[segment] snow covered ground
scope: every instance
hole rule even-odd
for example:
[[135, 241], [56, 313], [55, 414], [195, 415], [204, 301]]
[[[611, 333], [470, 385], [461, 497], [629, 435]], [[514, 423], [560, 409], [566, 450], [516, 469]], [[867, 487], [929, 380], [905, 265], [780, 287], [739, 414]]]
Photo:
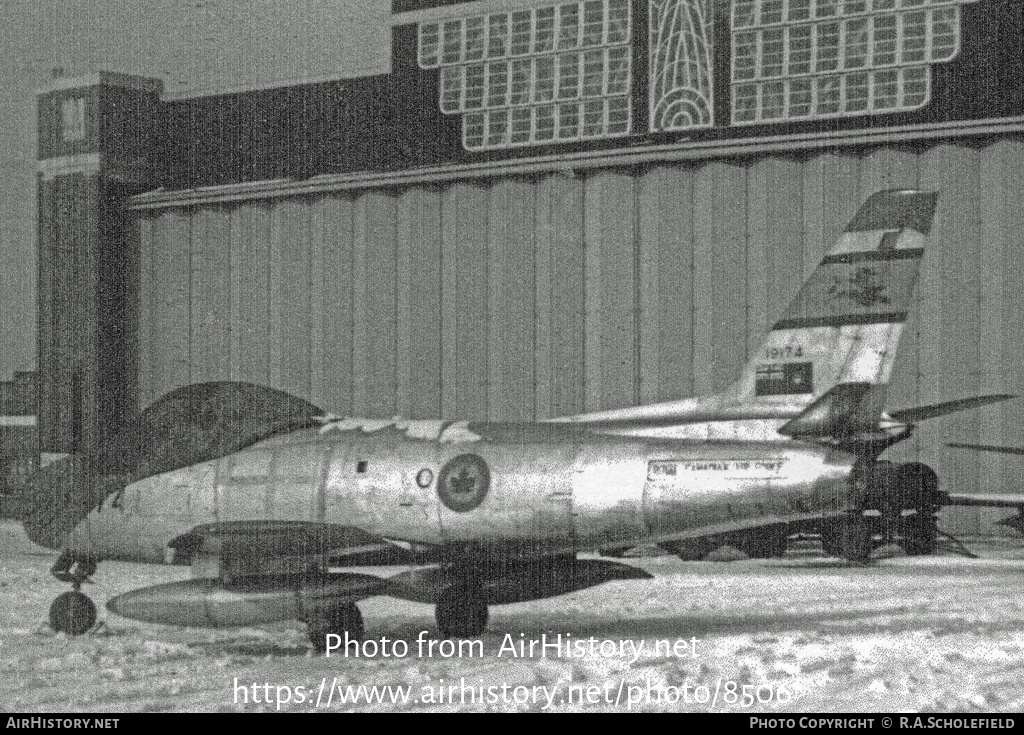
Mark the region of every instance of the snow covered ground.
[[101, 608], [108, 598], [127, 590], [188, 577], [188, 569], [103, 562], [87, 591], [101, 607], [99, 627], [79, 639], [54, 634], [45, 623], [50, 600], [68, 588], [47, 573], [54, 557], [27, 546], [12, 523], [0, 528], [0, 709], [16, 712], [239, 711], [441, 711], [462, 710], [834, 712], [907, 711], [1020, 711], [1024, 706], [1024, 594], [1024, 541], [971, 542], [978, 560], [946, 553], [932, 558], [881, 558], [870, 567], [855, 567], [814, 554], [795, 552], [773, 561], [682, 562], [670, 556], [631, 560], [655, 575], [655, 579], [615, 582], [559, 598], [492, 608], [487, 633], [457, 650], [428, 649], [436, 629], [432, 607], [382, 597], [360, 603], [366, 622], [366, 638], [391, 654], [313, 656], [302, 625], [290, 622], [258, 628], [217, 630], [187, 629], [144, 624], [117, 617]]

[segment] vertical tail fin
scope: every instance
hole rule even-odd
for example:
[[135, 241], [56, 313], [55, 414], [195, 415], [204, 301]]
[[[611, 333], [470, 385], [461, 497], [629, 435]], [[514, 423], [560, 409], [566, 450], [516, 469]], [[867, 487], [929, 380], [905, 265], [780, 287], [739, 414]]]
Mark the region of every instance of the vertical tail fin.
[[762, 405], [808, 406], [839, 384], [861, 385], [860, 411], [868, 404], [881, 410], [899, 339], [911, 305], [923, 251], [924, 238], [931, 228], [937, 196], [934, 192], [894, 190], [875, 193], [863, 205], [761, 344], [727, 395], [727, 400]]

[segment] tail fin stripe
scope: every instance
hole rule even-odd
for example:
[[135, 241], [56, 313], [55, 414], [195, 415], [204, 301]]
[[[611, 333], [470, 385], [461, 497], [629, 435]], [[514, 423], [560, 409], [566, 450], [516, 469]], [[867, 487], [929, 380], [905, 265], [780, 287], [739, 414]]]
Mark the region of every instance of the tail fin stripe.
[[908, 311], [898, 312], [853, 314], [846, 314], [831, 316], [785, 319], [776, 322], [772, 331], [806, 328], [827, 327], [839, 327], [853, 325], [862, 325], [884, 323], [897, 323], [906, 322]]
[[882, 261], [921, 258], [924, 252], [924, 248], [901, 248], [903, 249], [880, 250], [872, 250], [857, 252], [835, 254], [826, 256], [821, 265], [844, 264], [868, 261]]

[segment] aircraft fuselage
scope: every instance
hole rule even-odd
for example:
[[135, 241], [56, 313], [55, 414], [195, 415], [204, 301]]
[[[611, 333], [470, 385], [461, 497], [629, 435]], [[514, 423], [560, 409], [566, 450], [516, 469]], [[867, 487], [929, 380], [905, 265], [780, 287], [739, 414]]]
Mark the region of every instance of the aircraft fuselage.
[[686, 441], [602, 435], [567, 425], [365, 421], [347, 420], [268, 439], [228, 456], [139, 480], [107, 499], [74, 529], [64, 548], [85, 557], [167, 563], [173, 558], [169, 543], [193, 528], [208, 524], [269, 519], [355, 527], [383, 538], [431, 547], [467, 543], [499, 549], [525, 545], [540, 551], [567, 552], [718, 533], [774, 523], [839, 514], [856, 506], [851, 478], [855, 455], [799, 441]]

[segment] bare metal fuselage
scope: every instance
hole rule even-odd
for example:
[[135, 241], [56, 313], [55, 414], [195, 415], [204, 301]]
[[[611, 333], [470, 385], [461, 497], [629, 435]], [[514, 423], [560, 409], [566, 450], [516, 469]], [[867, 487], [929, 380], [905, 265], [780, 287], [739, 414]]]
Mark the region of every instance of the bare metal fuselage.
[[[856, 506], [851, 478], [856, 456], [796, 440], [687, 440], [601, 435], [571, 426], [547, 424], [507, 425], [428, 422], [340, 422], [268, 439], [229, 456], [142, 479], [107, 499], [74, 529], [63, 548], [83, 557], [163, 563], [172, 561], [171, 542], [199, 525], [242, 521], [298, 521], [358, 528], [381, 538], [432, 547], [470, 543], [502, 553], [513, 547], [534, 549], [534, 553], [562, 553], [692, 537], [839, 514]], [[467, 454], [482, 459], [489, 471], [489, 483], [475, 508], [455, 509], [440, 496], [439, 477], [448, 463]]]

